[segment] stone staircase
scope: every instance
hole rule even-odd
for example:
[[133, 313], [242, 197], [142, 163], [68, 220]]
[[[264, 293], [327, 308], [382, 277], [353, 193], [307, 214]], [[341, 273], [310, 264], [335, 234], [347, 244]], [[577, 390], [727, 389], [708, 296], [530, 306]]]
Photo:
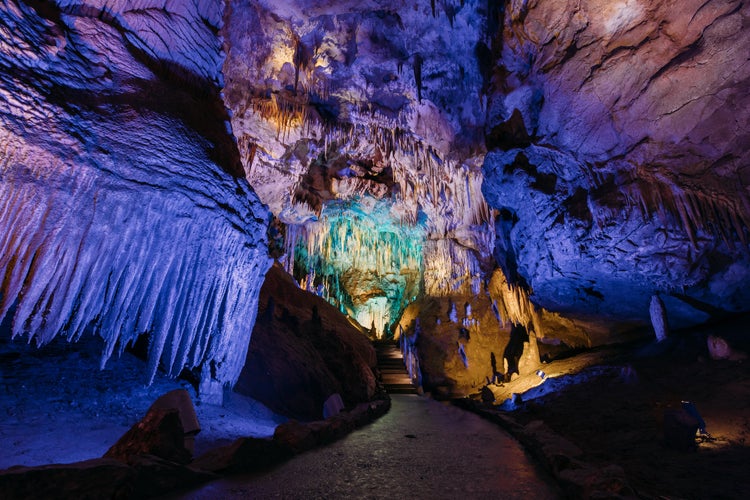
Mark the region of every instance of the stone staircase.
[[385, 341], [377, 341], [373, 343], [376, 350], [378, 366], [381, 373], [382, 382], [386, 390], [389, 394], [418, 394], [417, 388], [412, 383], [404, 364], [403, 357], [399, 349], [395, 346], [393, 342]]

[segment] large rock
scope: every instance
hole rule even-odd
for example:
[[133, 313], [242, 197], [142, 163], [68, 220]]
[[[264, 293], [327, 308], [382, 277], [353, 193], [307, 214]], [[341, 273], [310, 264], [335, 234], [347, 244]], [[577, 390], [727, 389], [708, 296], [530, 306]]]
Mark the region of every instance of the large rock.
[[489, 203], [500, 210], [497, 228], [496, 256], [511, 281], [529, 286], [534, 303], [582, 321], [611, 324], [610, 331], [591, 341], [605, 340], [611, 333], [648, 323], [650, 297], [658, 294], [664, 302], [671, 328], [701, 321], [750, 308], [750, 252], [748, 246], [750, 167], [750, 67], [746, 64], [750, 42], [750, 5], [736, 1], [686, 1], [677, 8], [669, 1], [611, 3], [603, 0], [510, 3], [505, 8], [503, 24], [493, 47], [498, 61], [488, 119], [488, 153], [484, 166], [484, 193]]
[[335, 308], [319, 297], [300, 289], [289, 275], [279, 265], [274, 265], [268, 273], [261, 291], [260, 307], [245, 365], [234, 391], [256, 398], [276, 412], [304, 420], [317, 420], [323, 417], [324, 404], [331, 395], [339, 393], [348, 408], [372, 399], [376, 388], [373, 370], [376, 364], [375, 351], [364, 333], [356, 328]]

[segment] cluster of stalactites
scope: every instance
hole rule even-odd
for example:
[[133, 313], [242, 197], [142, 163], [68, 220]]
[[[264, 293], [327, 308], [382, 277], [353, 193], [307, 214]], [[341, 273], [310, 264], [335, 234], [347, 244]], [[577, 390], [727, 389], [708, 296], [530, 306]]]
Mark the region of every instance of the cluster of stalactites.
[[[716, 189], [704, 185], [697, 187], [682, 185], [665, 180], [643, 169], [621, 171], [618, 175], [623, 176], [616, 183], [625, 203], [629, 210], [635, 210], [643, 220], [647, 221], [657, 217], [663, 226], [677, 229], [685, 233], [694, 247], [698, 247], [701, 238], [722, 240], [731, 250], [738, 243], [747, 247], [750, 236], [750, 198], [741, 196], [730, 197]], [[598, 171], [588, 164], [582, 170], [585, 181], [584, 187], [592, 192], [605, 191], [608, 184], [612, 184], [613, 174], [609, 171]], [[620, 217], [621, 207], [619, 203], [610, 208], [606, 203], [598, 205], [598, 209], [592, 212], [593, 222], [599, 227], [604, 227]], [[550, 163], [553, 173], [562, 177], [565, 173], [560, 169], [555, 169], [555, 163]]]
[[[378, 218], [372, 214], [358, 214], [355, 209], [347, 211], [342, 208], [340, 214], [331, 208], [318, 220], [296, 225], [288, 225], [285, 237], [285, 253], [282, 258], [284, 267], [299, 280], [300, 286], [325, 298], [368, 328], [374, 326], [378, 332], [382, 332], [414, 295], [418, 293], [420, 276], [423, 266], [422, 242], [424, 237], [420, 228], [401, 225], [388, 219], [382, 208], [377, 212]], [[375, 280], [391, 281], [392, 276], [402, 276], [405, 280], [397, 294], [392, 291], [389, 296], [369, 297], [364, 303], [352, 297], [353, 290], [349, 290], [342, 282], [342, 274], [352, 271]]]
[[[399, 187], [393, 199], [399, 224], [408, 227], [424, 224], [428, 234], [424, 247], [425, 254], [418, 259], [412, 256], [404, 265], [411, 269], [420, 269], [422, 260], [428, 263], [425, 267], [425, 292], [436, 296], [456, 293], [479, 294], [483, 280], [482, 261], [489, 260], [494, 238], [494, 215], [481, 193], [482, 177], [481, 173], [454, 161], [442, 159], [434, 148], [409, 139], [397, 130], [376, 129], [384, 135], [355, 126], [365, 135], [358, 140], [371, 139], [375, 147], [382, 147], [387, 153], [384, 160], [390, 162], [394, 181]], [[338, 234], [331, 234], [330, 217], [324, 217], [303, 202], [297, 201], [293, 211], [323, 217], [316, 222], [311, 221], [302, 226], [290, 225], [287, 240], [287, 269], [293, 269], [294, 249], [302, 240], [309, 255], [316, 255], [323, 259], [337, 256], [337, 252], [350, 252], [354, 267], [373, 266], [379, 273], [394, 266], [389, 261], [392, 255], [404, 255], [397, 249], [391, 252], [392, 245], [382, 241], [378, 243], [384, 247], [377, 257], [368, 254], [377, 246], [374, 241], [366, 241], [370, 232], [352, 232], [345, 229], [347, 224], [338, 224]], [[342, 193], [350, 199], [365, 196], [366, 183], [349, 182], [353, 188]], [[354, 140], [354, 136], [335, 140], [347, 141]], [[362, 219], [354, 219], [358, 225]]]
[[[12, 333], [42, 346], [60, 334], [74, 342], [90, 329], [102, 336], [105, 344], [101, 360], [102, 368], [110, 357], [143, 334], [149, 334], [149, 379], [153, 378], [159, 366], [176, 377], [184, 367], [198, 367], [210, 362], [214, 378], [226, 384], [234, 384], [244, 363], [253, 320], [257, 306], [257, 291], [269, 264], [264, 240], [252, 241], [215, 211], [197, 209], [189, 198], [178, 193], [163, 195], [156, 191], [143, 195], [144, 203], [134, 204], [129, 190], [102, 190], [83, 168], [57, 163], [50, 178], [36, 171], [37, 179], [23, 177], [25, 173], [9, 167], [3, 172], [6, 182], [0, 182], [0, 273], [4, 276], [0, 293], [0, 320], [14, 310]], [[13, 155], [6, 146], [8, 164], [13, 165]], [[44, 157], [43, 151], [36, 151], [36, 159]]]
[[419, 270], [422, 266], [421, 244], [403, 236], [410, 228], [390, 230], [386, 227], [378, 227], [377, 222], [365, 217], [350, 214], [342, 215], [323, 215], [320, 220], [312, 221], [302, 225], [289, 226], [287, 230], [286, 247], [286, 266], [289, 270], [294, 263], [297, 247], [301, 244], [306, 251], [307, 259], [313, 267], [320, 269], [326, 265], [339, 267], [345, 265], [355, 269], [364, 269], [373, 271], [378, 275], [384, 275], [391, 272], [399, 272], [403, 269]]
[[453, 240], [447, 239], [426, 240], [424, 247], [424, 280], [425, 294], [434, 297], [458, 295], [479, 295], [482, 291], [484, 280], [484, 275], [477, 254], [470, 249], [460, 245]]
[[626, 198], [630, 205], [639, 210], [645, 219], [650, 219], [655, 213], [665, 225], [671, 220], [678, 221], [680, 227], [687, 235], [693, 245], [697, 247], [698, 233], [705, 232], [724, 241], [729, 248], [733, 248], [738, 241], [743, 245], [747, 246], [750, 227], [750, 202], [745, 198], [739, 197], [733, 198], [703, 189], [694, 189], [639, 179], [635, 179], [625, 190]]
[[498, 269], [491, 280], [489, 289], [490, 295], [493, 300], [493, 306], [498, 320], [503, 327], [509, 327], [513, 324], [523, 325], [528, 329], [536, 322], [538, 314], [536, 306], [530, 301], [528, 292], [524, 287], [508, 283], [502, 274]]

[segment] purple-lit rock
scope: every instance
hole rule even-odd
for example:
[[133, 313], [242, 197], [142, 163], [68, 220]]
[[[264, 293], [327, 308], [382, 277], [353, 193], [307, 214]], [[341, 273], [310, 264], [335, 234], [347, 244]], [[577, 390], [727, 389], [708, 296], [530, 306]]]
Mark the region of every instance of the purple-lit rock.
[[499, 56], [488, 120], [488, 147], [493, 150], [486, 156], [484, 192], [489, 203], [500, 210], [496, 256], [511, 280], [529, 285], [535, 304], [584, 320], [609, 321], [611, 333], [648, 322], [650, 297], [658, 293], [665, 305], [670, 326], [678, 327], [750, 308], [750, 252], [748, 248], [750, 166], [750, 91], [750, 67], [747, 63], [750, 34], [747, 25], [750, 7], [741, 2], [681, 2], [678, 8], [666, 1], [615, 3], [591, 0], [582, 2], [512, 3], [506, 9], [502, 36], [494, 46]]
[[[449, 2], [433, 13], [429, 3], [398, 4], [385, 1], [343, 2], [297, 0], [286, 2], [231, 0], [228, 5], [223, 32], [227, 43], [225, 103], [232, 112], [232, 125], [247, 176], [259, 196], [286, 227], [283, 265], [309, 290], [321, 294], [368, 329], [374, 326], [378, 336], [395, 323], [404, 307], [422, 292], [431, 295], [478, 293], [483, 268], [491, 267], [492, 218], [481, 193], [484, 109], [482, 69], [474, 53], [482, 43], [486, 5], [481, 1]], [[326, 242], [342, 227], [332, 216], [346, 202], [380, 225], [394, 228], [393, 233], [420, 256], [404, 265], [383, 246], [365, 244], [382, 238], [356, 238], [349, 251], [336, 253]], [[332, 261], [363, 253], [370, 258], [350, 261], [332, 280], [323, 268]], [[299, 261], [299, 247], [316, 256], [324, 265]], [[413, 242], [401, 235], [414, 232]]]
[[184, 367], [205, 367], [204, 373], [224, 384], [234, 383], [242, 366], [256, 312], [259, 289], [268, 266], [266, 231], [268, 213], [245, 181], [236, 146], [226, 129], [227, 116], [220, 98], [222, 51], [217, 32], [222, 24], [221, 3], [146, 1], [133, 8], [129, 2], [23, 2], [10, 0], [0, 10], [0, 264], [0, 317], [14, 313], [13, 332], [43, 345], [58, 333], [76, 341], [90, 326], [106, 340], [101, 363], [142, 334], [149, 334], [149, 367], [151, 378], [159, 365], [176, 376]]

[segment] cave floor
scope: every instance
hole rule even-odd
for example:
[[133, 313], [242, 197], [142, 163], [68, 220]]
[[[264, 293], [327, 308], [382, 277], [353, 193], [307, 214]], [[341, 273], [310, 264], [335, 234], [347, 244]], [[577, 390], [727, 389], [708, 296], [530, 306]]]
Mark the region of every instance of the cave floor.
[[180, 388], [188, 390], [196, 404], [196, 412], [203, 429], [196, 439], [196, 454], [245, 436], [267, 437], [272, 435], [276, 426], [287, 419], [275, 414], [259, 402], [235, 393], [229, 394], [224, 407], [198, 403], [194, 387], [182, 380], [175, 380], [158, 373], [152, 385], [147, 385], [145, 363], [127, 352], [111, 358], [102, 371], [99, 367], [102, 342], [98, 337], [84, 336], [76, 344], [59, 337], [40, 349], [19, 338], [11, 341], [7, 332], [0, 333], [0, 463], [0, 470], [17, 465], [32, 466], [75, 462], [100, 457], [134, 424], [142, 418], [154, 400], [166, 392]]
[[[542, 422], [554, 432], [581, 450], [582, 454], [578, 459], [597, 468], [614, 465], [621, 467], [634, 495], [640, 498], [672, 498], [691, 499], [720, 498], [733, 499], [746, 498], [750, 488], [750, 477], [747, 473], [750, 462], [750, 361], [747, 356], [746, 320], [714, 330], [709, 328], [688, 331], [658, 343], [654, 341], [609, 349], [604, 357], [591, 353], [543, 366], [547, 373], [570, 371], [568, 365], [578, 363], [587, 368], [569, 376], [568, 382], [561, 379], [546, 389], [540, 386], [521, 398], [513, 411], [492, 410], [522, 427]], [[682, 401], [691, 401], [705, 421], [710, 439], [696, 437], [696, 449], [683, 451], [668, 447], [665, 441], [663, 424], [665, 412], [680, 409]], [[738, 350], [736, 359], [711, 359], [706, 348], [706, 336], [712, 333], [735, 339]], [[518, 379], [517, 386], [533, 385]]]
[[416, 395], [393, 394], [391, 410], [378, 420], [338, 441], [302, 454], [264, 473], [229, 477], [209, 483], [197, 490], [169, 497], [191, 499], [240, 498], [475, 498], [533, 499], [560, 498], [555, 484], [526, 454], [518, 443], [496, 425], [454, 406]]

